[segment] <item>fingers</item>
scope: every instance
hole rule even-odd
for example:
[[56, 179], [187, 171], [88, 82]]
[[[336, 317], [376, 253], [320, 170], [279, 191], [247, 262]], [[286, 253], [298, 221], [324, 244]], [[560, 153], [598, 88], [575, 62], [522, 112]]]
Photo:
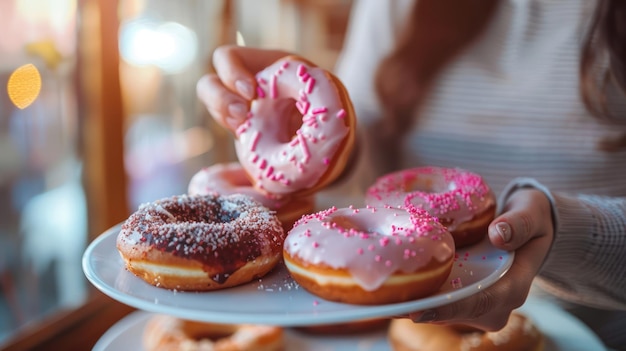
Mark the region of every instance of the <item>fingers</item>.
[[213, 62], [216, 73], [203, 76], [197, 83], [197, 95], [207, 108], [215, 120], [224, 127], [234, 132], [239, 125], [245, 121], [249, 108], [250, 100], [254, 98], [256, 89], [255, 74], [276, 60], [289, 54], [276, 50], [267, 50], [234, 46], [223, 46], [216, 49], [213, 54]]
[[479, 292], [470, 297], [448, 305], [429, 310], [410, 314], [409, 318], [416, 322], [431, 322], [443, 324], [451, 323], [468, 325], [485, 330], [499, 330], [505, 325], [509, 315], [512, 310], [522, 304], [505, 302], [500, 299], [502, 293], [505, 289], [505, 284], [500, 283]]
[[209, 112], [216, 121], [224, 127], [233, 131], [245, 120], [248, 109], [247, 101], [238, 95], [233, 93], [224, 86], [216, 74], [204, 75], [198, 82], [196, 87], [198, 98], [205, 104]]
[[255, 86], [254, 74], [259, 70], [251, 70], [244, 64], [239, 53], [243, 48], [231, 46], [223, 46], [216, 49], [213, 54], [213, 65], [218, 75], [224, 86], [234, 93], [246, 100], [250, 100], [254, 98]]
[[280, 58], [289, 55], [285, 52], [277, 50], [266, 50], [246, 47], [230, 46], [221, 46], [214, 51], [213, 56], [213, 64], [216, 71], [224, 86], [232, 92], [236, 93], [246, 100], [250, 100], [254, 98], [256, 89], [255, 74], [264, 68]]
[[505, 206], [503, 214], [496, 218], [490, 225], [488, 231], [489, 238], [494, 245], [499, 248], [510, 251], [520, 248], [530, 240], [535, 237], [551, 233], [552, 225], [550, 204], [549, 201], [543, 192], [533, 189], [522, 189], [517, 191], [510, 197]]
[[504, 326], [511, 311], [521, 306], [526, 299], [532, 282], [548, 252], [552, 239], [548, 236], [540, 236], [534, 238], [516, 251], [514, 261], [508, 272], [498, 281], [488, 288], [457, 302], [430, 310], [413, 313], [408, 316], [416, 322], [457, 323], [465, 324], [485, 330], [499, 330]]

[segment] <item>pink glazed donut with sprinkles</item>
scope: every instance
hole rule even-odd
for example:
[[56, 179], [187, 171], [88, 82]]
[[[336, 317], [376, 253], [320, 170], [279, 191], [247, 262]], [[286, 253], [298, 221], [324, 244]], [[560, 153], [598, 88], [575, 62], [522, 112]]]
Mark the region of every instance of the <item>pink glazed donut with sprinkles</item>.
[[269, 209], [275, 212], [282, 225], [285, 232], [289, 232], [296, 220], [300, 219], [304, 215], [314, 212], [315, 202], [315, 196], [296, 197], [286, 196], [280, 197], [276, 197], [259, 192], [252, 185], [246, 173], [241, 165], [235, 161], [228, 163], [220, 163], [205, 167], [196, 173], [191, 179], [188, 186], [188, 195], [205, 195], [215, 193], [222, 195], [242, 194], [250, 197], [259, 202]]
[[352, 104], [344, 86], [337, 78], [327, 71], [301, 58], [294, 56], [288, 56], [277, 61], [257, 74], [257, 94], [251, 105], [247, 120], [236, 130], [235, 149], [240, 162], [254, 185], [259, 191], [279, 196], [292, 194], [303, 195], [312, 194], [337, 178], [344, 169], [354, 144], [356, 121]]
[[277, 209], [288, 203], [289, 197], [281, 197], [267, 196], [257, 191], [252, 185], [246, 173], [242, 167], [238, 162], [231, 162], [227, 163], [219, 163], [203, 168], [193, 175], [188, 185], [188, 195], [204, 195], [212, 193], [218, 193], [222, 195], [239, 194], [243, 194], [251, 197], [266, 207], [273, 210]]
[[464, 170], [456, 168], [418, 167], [388, 174], [379, 178], [366, 192], [366, 204], [373, 206], [386, 206], [406, 208], [410, 210], [416, 208], [425, 210], [437, 218], [453, 235], [457, 249], [474, 244], [480, 241], [486, 236], [488, 227], [495, 215], [496, 205], [495, 195], [480, 175]]
[[450, 273], [455, 253], [454, 241], [447, 229], [425, 211], [416, 210], [412, 214], [403, 209], [380, 207], [354, 208], [333, 208], [301, 217], [287, 236], [283, 249], [284, 262], [294, 280], [311, 293], [327, 300], [354, 304], [371, 305], [403, 302], [428, 296], [438, 291]]

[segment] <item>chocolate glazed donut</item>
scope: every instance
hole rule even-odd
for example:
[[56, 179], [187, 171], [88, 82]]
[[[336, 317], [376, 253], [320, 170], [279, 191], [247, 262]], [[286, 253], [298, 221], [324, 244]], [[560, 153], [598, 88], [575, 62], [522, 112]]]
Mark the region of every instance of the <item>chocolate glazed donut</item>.
[[163, 288], [190, 291], [213, 290], [235, 286], [248, 282], [269, 272], [279, 262], [285, 235], [280, 223], [274, 213], [246, 195], [223, 196], [214, 194], [199, 196], [174, 196], [140, 206], [139, 210], [131, 215], [123, 225], [117, 239], [117, 247], [129, 271], [152, 285]]

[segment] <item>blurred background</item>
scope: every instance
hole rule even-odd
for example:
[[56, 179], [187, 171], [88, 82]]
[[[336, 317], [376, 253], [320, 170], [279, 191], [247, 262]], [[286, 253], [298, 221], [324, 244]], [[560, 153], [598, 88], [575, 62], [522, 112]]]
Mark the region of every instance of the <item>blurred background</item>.
[[142, 203], [186, 191], [188, 180], [203, 166], [234, 159], [231, 136], [214, 123], [196, 99], [195, 83], [202, 74], [211, 70], [210, 57], [215, 47], [224, 43], [286, 49], [304, 55], [321, 66], [331, 70], [341, 47], [351, 4], [350, 0], [42, 0], [0, 0], [0, 343], [22, 328], [60, 312], [81, 306], [94, 291], [84, 277], [80, 262], [86, 245], [106, 229], [122, 221]]

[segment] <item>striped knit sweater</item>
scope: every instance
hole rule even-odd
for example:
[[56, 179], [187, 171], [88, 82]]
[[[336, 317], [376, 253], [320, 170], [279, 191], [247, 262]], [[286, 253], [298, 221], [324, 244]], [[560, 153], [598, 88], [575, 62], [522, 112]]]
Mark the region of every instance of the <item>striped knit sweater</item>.
[[[586, 305], [612, 309], [626, 310], [626, 150], [608, 153], [597, 149], [599, 140], [618, 136], [626, 131], [626, 97], [615, 83], [610, 87], [609, 106], [619, 120], [616, 124], [603, 124], [591, 116], [582, 103], [579, 92], [579, 64], [582, 41], [595, 7], [593, 0], [503, 0], [494, 18], [481, 38], [444, 71], [418, 121], [403, 141], [404, 157], [400, 162], [403, 168], [425, 165], [466, 168], [482, 175], [500, 196], [500, 203], [518, 186], [529, 185], [544, 190], [552, 200], [556, 219], [555, 240], [538, 278], [544, 287], [560, 297]], [[373, 85], [373, 75], [382, 58], [390, 53], [413, 0], [361, 0], [356, 2], [343, 53], [336, 71], [350, 92], [364, 136], [364, 153], [355, 176], [348, 184], [357, 184], [360, 193], [378, 176], [391, 170], [380, 168], [375, 152], [384, 146], [368, 144], [368, 133], [374, 133], [372, 126], [382, 116]]]

